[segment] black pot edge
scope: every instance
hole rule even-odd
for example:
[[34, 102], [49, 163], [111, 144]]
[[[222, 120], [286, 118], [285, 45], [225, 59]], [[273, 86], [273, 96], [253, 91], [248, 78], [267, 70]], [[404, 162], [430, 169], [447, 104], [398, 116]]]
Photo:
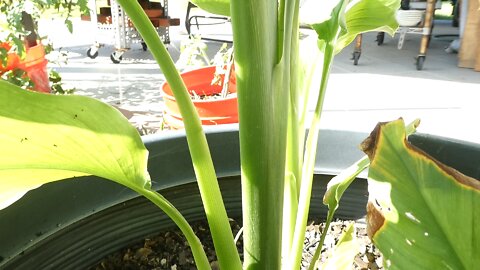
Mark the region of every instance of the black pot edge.
[[[42, 241], [50, 235], [90, 215], [107, 208], [138, 196], [137, 194], [126, 188], [110, 181], [102, 181], [95, 177], [91, 176], [79, 179], [63, 181], [47, 184], [35, 190], [30, 191], [21, 199], [9, 207], [0, 212], [0, 256], [4, 259], [0, 264], [0, 268], [11, 258]], [[154, 188], [158, 190], [162, 190], [175, 186], [195, 182], [194, 174], [185, 136], [182, 131], [171, 131], [155, 135], [151, 135], [143, 137], [146, 147], [150, 150], [149, 161], [149, 170]], [[358, 133], [330, 131], [321, 132], [319, 145], [322, 150], [317, 152], [317, 161], [316, 172], [325, 172], [332, 173], [351, 164], [362, 155], [357, 146], [365, 136]], [[238, 139], [238, 124], [206, 127], [207, 138], [219, 178], [239, 175], [240, 169]], [[336, 142], [343, 139], [344, 143]]]
[[[124, 247], [128, 247], [165, 229], [175, 226], [171, 220], [157, 208], [144, 198], [137, 197], [89, 216], [51, 235], [5, 265], [5, 269], [25, 270], [34, 268], [41, 269], [87, 269], [98, 262], [106, 256]], [[196, 183], [190, 183], [161, 191], [163, 195], [169, 199], [184, 215], [191, 224], [200, 220], [204, 220], [204, 213]], [[357, 219], [364, 216], [367, 197], [367, 190], [366, 181], [355, 181], [344, 195], [345, 199], [337, 212], [337, 217], [347, 219]], [[229, 217], [241, 222], [241, 190], [239, 177], [221, 178], [220, 183], [225, 204]], [[310, 217], [321, 220], [326, 216], [327, 208], [323, 205], [322, 200], [329, 177], [321, 176], [315, 176]]]
[[[0, 232], [1, 246], [0, 255], [4, 260], [0, 263], [0, 267], [8, 262], [7, 258], [14, 258], [16, 254], [22, 254], [26, 248], [33, 246], [42, 241], [52, 234], [84, 218], [109, 207], [138, 196], [129, 190], [109, 181], [100, 181], [95, 177], [87, 177], [81, 181], [64, 181], [46, 185], [36, 190], [30, 192], [13, 206], [0, 212]], [[180, 184], [181, 185], [195, 182], [183, 131], [167, 132], [161, 135], [145, 136], [144, 141], [151, 154], [149, 166], [154, 186], [161, 190]], [[480, 159], [471, 157], [480, 157], [480, 149], [478, 145], [440, 137], [423, 134], [414, 134], [408, 139], [431, 155], [448, 165], [455, 167], [468, 175], [479, 178]], [[361, 133], [325, 130], [321, 132], [316, 168], [316, 172], [323, 172], [329, 174], [334, 174], [349, 165], [362, 156], [356, 146], [368, 135]], [[207, 136], [219, 177], [235, 176], [239, 174], [238, 148], [238, 125], [227, 125], [207, 129]], [[460, 167], [452, 165], [452, 157], [461, 157], [468, 153], [467, 163], [464, 158], [459, 163]], [[175, 159], [164, 159], [173, 155]], [[49, 201], [46, 197], [56, 198]], [[85, 194], [83, 200], [80, 194]], [[25, 237], [19, 237], [23, 232]], [[37, 208], [44, 208], [43, 212]], [[232, 155], [238, 158], [231, 159]], [[459, 154], [457, 149], [461, 149]]]

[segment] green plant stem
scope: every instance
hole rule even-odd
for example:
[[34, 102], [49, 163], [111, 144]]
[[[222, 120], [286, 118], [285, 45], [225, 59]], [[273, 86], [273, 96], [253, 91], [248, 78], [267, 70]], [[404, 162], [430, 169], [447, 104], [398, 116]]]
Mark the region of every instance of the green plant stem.
[[283, 80], [283, 64], [277, 62], [278, 51], [277, 17], [278, 9], [278, 1], [231, 0], [231, 15], [233, 30], [236, 69], [240, 132], [240, 144], [242, 179], [242, 191], [244, 226], [244, 269], [281, 269], [281, 249], [285, 158], [286, 148], [286, 124], [288, 100], [288, 86], [282, 84]]
[[322, 232], [320, 240], [314, 255], [310, 263], [308, 270], [315, 270], [316, 262], [318, 259], [322, 249], [324, 241], [326, 237], [328, 231], [330, 227], [331, 221], [333, 220], [334, 212], [336, 211], [329, 211], [327, 215], [327, 218], [325, 223], [324, 228]]
[[226, 70], [223, 81], [222, 86], [221, 96], [222, 98], [226, 98], [227, 97], [229, 88], [230, 80], [232, 69], [234, 67], [233, 54], [233, 49], [229, 52], [227, 51], [228, 54], [227, 55]]
[[178, 210], [165, 198], [160, 194], [152, 190], [148, 189], [140, 189], [132, 188], [137, 192], [152, 202], [156, 205], [163, 211], [174, 221], [185, 236], [187, 240], [192, 251], [193, 256], [195, 260], [196, 267], [201, 270], [206, 269], [211, 269], [208, 259], [203, 249], [203, 247], [200, 241], [193, 231], [189, 224]]
[[[340, 182], [343, 184], [343, 188], [335, 189], [335, 202], [328, 204], [329, 209], [326, 222], [323, 230], [321, 236], [320, 240], [314, 255], [310, 263], [309, 270], [314, 270], [317, 262], [320, 256], [325, 238], [327, 233], [330, 228], [330, 224], [337, 209], [338, 209], [339, 203], [344, 192], [360, 173], [366, 169], [370, 165], [370, 161], [366, 155], [359, 160], [340, 174], [336, 176], [340, 178], [338, 182]], [[332, 179], [329, 185], [334, 180]]]
[[288, 125], [287, 134], [287, 143], [286, 166], [284, 193], [284, 203], [282, 237], [282, 257], [287, 258], [292, 244], [298, 205], [298, 195], [301, 177], [301, 169], [303, 157], [304, 133], [304, 125], [303, 112], [298, 110], [305, 107], [299, 106], [301, 94], [301, 90], [298, 79], [299, 54], [298, 51], [299, 44], [298, 33], [299, 26], [298, 15], [298, 9], [299, 1], [295, 0], [286, 0], [284, 4], [286, 9], [284, 13], [285, 32], [283, 42], [285, 45], [282, 59], [285, 61], [285, 78], [289, 78], [285, 82], [289, 87]]
[[320, 121], [327, 84], [334, 53], [334, 46], [328, 42], [325, 49], [323, 68], [319, 94], [314, 114], [306, 142], [304, 162], [302, 172], [302, 179], [300, 191], [298, 211], [296, 220], [296, 224], [289, 265], [288, 269], [297, 269], [300, 265], [306, 226], [309, 210], [313, 177], [313, 172], [314, 168]]
[[180, 110], [184, 123], [185, 130], [192, 160], [197, 179], [198, 184], [212, 236], [220, 267], [223, 269], [241, 269], [242, 265], [234, 241], [228, 218], [223, 201], [214, 168], [207, 142], [200, 120], [191, 100], [186, 87], [179, 74], [169, 54], [150, 21], [137, 1], [125, 0], [119, 0], [118, 2], [129, 16], [153, 54], [171, 88]]

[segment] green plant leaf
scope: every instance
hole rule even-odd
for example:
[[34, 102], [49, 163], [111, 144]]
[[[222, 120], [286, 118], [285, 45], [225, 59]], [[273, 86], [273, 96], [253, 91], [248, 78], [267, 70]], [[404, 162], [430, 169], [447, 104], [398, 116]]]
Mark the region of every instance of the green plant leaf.
[[371, 161], [369, 172], [369, 201], [367, 207], [368, 234], [383, 254], [387, 269], [477, 269], [480, 264], [480, 215], [480, 182], [461, 173], [431, 158], [426, 154], [406, 141], [405, 128], [402, 119], [393, 122], [379, 124], [362, 145], [363, 150], [367, 153]]
[[147, 159], [148, 153], [144, 146], [138, 133], [117, 110], [97, 100], [79, 96], [58, 96], [38, 93], [25, 90], [6, 82], [0, 80], [0, 209], [4, 208], [19, 198], [27, 191], [49, 182], [67, 178], [91, 174], [115, 181], [129, 187], [133, 186], [137, 189], [150, 186], [150, 180], [147, 170]]
[[65, 19], [65, 21], [64, 21], [67, 28], [70, 33], [73, 33], [73, 25], [71, 20], [69, 19]]
[[365, 156], [359, 160], [336, 176], [329, 181], [323, 200], [324, 205], [328, 205], [329, 211], [335, 211], [338, 207], [341, 198], [343, 194], [356, 177], [364, 170], [369, 166], [369, 160], [367, 156]]
[[[325, 51], [326, 44], [329, 44], [333, 47], [336, 43], [337, 38], [342, 28], [346, 28], [345, 22], [345, 18], [344, 16], [348, 1], [344, 0], [340, 0], [337, 4], [332, 10], [329, 18], [319, 23], [312, 24], [312, 27], [316, 32], [318, 36], [318, 46], [321, 51]], [[333, 3], [330, 0], [329, 3]]]
[[[340, 35], [335, 48], [335, 53], [339, 53], [342, 49], [350, 44], [355, 38], [359, 34], [370, 31], [382, 31], [387, 33], [393, 35], [398, 27], [398, 24], [395, 18], [395, 13], [400, 7], [400, 0], [361, 0], [346, 9], [345, 20], [346, 27], [342, 28]], [[372, 14], [376, 14], [373, 17]]]
[[[329, 17], [319, 16], [317, 23], [312, 23], [312, 27], [317, 33], [319, 42], [318, 46], [323, 51], [326, 43], [332, 43], [335, 47], [335, 54], [339, 53], [342, 49], [350, 44], [355, 38], [359, 34], [370, 31], [382, 31], [387, 33], [393, 35], [398, 27], [395, 17], [395, 13], [398, 9], [400, 5], [400, 0], [362, 0], [351, 2], [344, 0], [340, 0], [333, 9]], [[331, 6], [334, 1], [328, 1]]]
[[[370, 160], [369, 162], [368, 156], [365, 156], [353, 164], [336, 176], [329, 181], [323, 200], [323, 203], [329, 207], [329, 211], [336, 211], [340, 202], [342, 195], [357, 176], [370, 165]], [[406, 127], [406, 134], [409, 135], [415, 133], [417, 128], [420, 123], [420, 119], [416, 119], [408, 125]]]
[[352, 265], [355, 257], [359, 252], [360, 247], [355, 235], [354, 223], [352, 221], [345, 231], [342, 235], [333, 252], [332, 256], [328, 258], [325, 264], [322, 265], [322, 270], [347, 270], [352, 269]]
[[[187, 140], [193, 167], [196, 175], [198, 185], [214, 244], [220, 268], [225, 269], [242, 269], [240, 258], [234, 240], [220, 190], [205, 134], [202, 128], [200, 119], [189, 95], [186, 86], [177, 70], [171, 57], [152, 24], [142, 8], [137, 1], [123, 0], [116, 1], [121, 5], [132, 21], [149, 48], [157, 48], [152, 50], [152, 54], [162, 71], [172, 90], [182, 116]], [[201, 245], [194, 243], [194, 239], [191, 238], [187, 240], [192, 248], [192, 252], [199, 269], [210, 268], [205, 253], [202, 249]], [[181, 223], [174, 219], [181, 229]], [[185, 235], [188, 235], [186, 231], [182, 229]]]
[[[323, 246], [323, 245], [327, 232], [330, 228], [330, 224], [337, 209], [339, 205], [340, 200], [343, 194], [348, 187], [359, 174], [365, 169], [369, 166], [369, 160], [366, 155], [359, 160], [343, 171], [338, 175], [333, 178], [329, 182], [323, 199], [323, 203], [328, 206], [328, 211], [327, 218], [325, 224], [325, 230], [322, 232], [319, 243], [319, 246]], [[317, 248], [313, 256], [312, 261], [317, 261], [320, 257], [322, 250]], [[316, 269], [314, 265], [310, 265], [309, 270]], [[328, 268], [331, 269], [336, 269], [334, 268]]]
[[230, 16], [230, 0], [193, 0], [189, 2], [191, 2], [198, 6], [200, 8], [208, 12], [215, 14], [226, 16]]

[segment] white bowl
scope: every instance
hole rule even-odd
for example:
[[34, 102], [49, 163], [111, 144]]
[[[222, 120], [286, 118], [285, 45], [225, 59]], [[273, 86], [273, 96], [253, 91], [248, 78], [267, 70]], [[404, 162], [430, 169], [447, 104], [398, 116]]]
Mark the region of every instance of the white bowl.
[[396, 19], [400, 26], [406, 26], [410, 27], [417, 26], [422, 20], [424, 14], [424, 10], [397, 10], [396, 15]]

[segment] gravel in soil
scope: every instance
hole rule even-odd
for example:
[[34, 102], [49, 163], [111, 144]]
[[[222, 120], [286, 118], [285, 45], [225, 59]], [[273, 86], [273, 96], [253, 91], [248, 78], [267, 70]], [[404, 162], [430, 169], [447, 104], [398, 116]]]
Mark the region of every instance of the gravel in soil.
[[[360, 251], [356, 256], [352, 265], [352, 269], [357, 270], [376, 270], [383, 269], [382, 258], [381, 254], [377, 248], [372, 244], [371, 240], [367, 237], [366, 225], [363, 220], [355, 221], [355, 229], [357, 240], [360, 246]], [[302, 257], [301, 269], [307, 269], [314, 254], [318, 246], [321, 234], [324, 228], [325, 223], [312, 222], [306, 227], [306, 232]], [[344, 231], [346, 230], [348, 225], [353, 221], [336, 220], [332, 222], [324, 242], [320, 258], [320, 262], [325, 262], [327, 259], [329, 254], [332, 252]]]
[[[183, 269], [187, 270], [196, 269], [191, 251], [187, 242], [178, 228], [174, 228], [170, 230], [162, 232], [154, 236], [146, 238], [142, 241], [121, 250], [104, 258], [96, 265], [87, 269], [89, 270], [162, 270], [160, 269], [177, 270]], [[358, 270], [372, 270], [383, 269], [382, 264], [382, 258], [380, 253], [371, 242], [366, 234], [366, 226], [364, 222], [360, 221], [355, 223], [356, 233], [360, 246], [361, 252], [356, 256], [351, 269]], [[307, 269], [310, 261], [318, 245], [324, 224], [319, 222], [311, 221], [307, 227], [302, 260], [301, 269]], [[213, 242], [206, 222], [196, 222], [191, 225], [204, 246], [205, 251], [213, 269], [219, 269], [213, 245]], [[322, 250], [322, 254], [320, 259], [322, 262], [326, 260], [331, 250], [333, 250], [341, 235], [351, 221], [344, 221], [338, 220], [331, 223], [331, 227], [327, 235]], [[234, 235], [236, 235], [242, 226], [233, 219], [230, 223]], [[243, 253], [242, 237], [237, 243], [237, 248], [242, 260], [243, 258]]]
[[[196, 94], [199, 93], [203, 93], [200, 91], [196, 92], [195, 90], [191, 90], [191, 99], [195, 101], [204, 100], [217, 100], [224, 99], [221, 95], [221, 94], [206, 95], [202, 94]], [[226, 98], [229, 98], [236, 97], [237, 93], [231, 93], [227, 94]]]

